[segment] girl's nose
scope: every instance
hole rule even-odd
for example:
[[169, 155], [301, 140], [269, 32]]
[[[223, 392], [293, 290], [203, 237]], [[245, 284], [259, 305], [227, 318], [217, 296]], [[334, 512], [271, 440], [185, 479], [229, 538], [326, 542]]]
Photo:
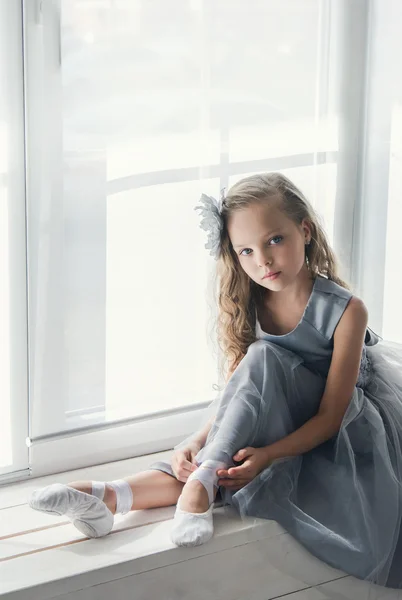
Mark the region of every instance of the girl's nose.
[[261, 267], [272, 264], [272, 257], [268, 256], [262, 254], [259, 258], [258, 256], [258, 266]]

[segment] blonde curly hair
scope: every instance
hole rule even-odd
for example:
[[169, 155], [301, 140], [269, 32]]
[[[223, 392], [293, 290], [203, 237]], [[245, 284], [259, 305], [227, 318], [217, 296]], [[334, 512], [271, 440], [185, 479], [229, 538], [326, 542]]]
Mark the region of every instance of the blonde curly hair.
[[256, 307], [262, 300], [265, 289], [251, 280], [240, 265], [238, 255], [233, 249], [227, 230], [227, 224], [230, 216], [236, 211], [247, 207], [254, 203], [269, 202], [273, 197], [282, 199], [281, 207], [288, 217], [299, 225], [305, 218], [311, 226], [311, 244], [306, 247], [306, 261], [314, 279], [319, 274], [348, 289], [350, 287], [339, 277], [337, 262], [315, 210], [299, 189], [286, 177], [280, 173], [274, 172], [265, 174], [252, 175], [241, 180], [231, 187], [224, 200], [221, 213], [223, 224], [221, 235], [221, 250], [217, 265], [218, 295], [217, 340], [223, 354], [223, 363], [220, 370], [232, 373], [246, 353], [248, 348], [256, 339], [255, 331], [256, 321]]

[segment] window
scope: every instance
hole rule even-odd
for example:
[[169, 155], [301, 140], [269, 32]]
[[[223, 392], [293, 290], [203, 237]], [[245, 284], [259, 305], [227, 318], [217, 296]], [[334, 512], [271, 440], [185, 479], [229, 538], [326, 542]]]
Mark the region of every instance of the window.
[[[4, 40], [0, 57], [6, 56], [7, 44], [14, 44], [15, 64], [3, 62], [14, 74], [14, 87], [0, 93], [13, 110], [1, 113], [0, 143], [4, 148], [4, 131], [13, 123], [19, 144], [13, 155], [17, 170], [12, 237], [1, 236], [1, 267], [4, 273], [12, 255], [19, 279], [9, 285], [20, 293], [19, 315], [8, 315], [12, 291], [2, 292], [2, 323], [18, 329], [19, 352], [25, 375], [19, 389], [2, 408], [4, 419], [10, 419], [10, 408], [21, 402], [22, 422], [11, 415], [11, 423], [18, 423], [23, 468], [28, 465], [24, 438], [29, 437], [29, 463], [34, 475], [167, 449], [199, 425], [203, 409], [216, 395], [214, 384], [222, 384], [218, 377], [212, 275], [215, 263], [204, 248], [206, 239], [194, 210], [201, 192], [218, 196], [222, 188], [253, 172], [280, 170], [298, 183], [320, 214], [341, 261], [344, 278], [359, 281], [360, 228], [364, 213], [360, 199], [364, 96], [368, 27], [368, 4], [326, 0], [255, 1], [252, 8], [243, 0], [46, 0], [38, 3], [25, 0], [12, 17], [17, 36]], [[4, 232], [11, 203], [2, 203], [1, 226]], [[29, 361], [29, 434], [28, 429], [27, 357]], [[26, 206], [27, 262], [25, 258], [25, 202]], [[22, 20], [24, 24], [24, 55], [21, 50]], [[3, 340], [18, 339], [4, 331]], [[3, 343], [5, 355], [13, 345]]]

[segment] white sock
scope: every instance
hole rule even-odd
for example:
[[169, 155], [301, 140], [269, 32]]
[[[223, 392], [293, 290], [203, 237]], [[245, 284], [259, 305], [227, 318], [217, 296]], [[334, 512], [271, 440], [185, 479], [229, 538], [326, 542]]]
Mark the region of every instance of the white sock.
[[215, 471], [227, 468], [227, 464], [220, 461], [207, 460], [202, 463], [200, 467], [189, 476], [187, 481], [195, 480], [199, 480], [205, 488], [207, 492], [210, 506], [206, 512], [202, 513], [193, 513], [182, 510], [180, 506], [181, 495], [178, 500], [171, 533], [171, 539], [174, 544], [178, 546], [193, 546], [200, 545], [208, 541], [213, 535], [213, 509], [214, 487], [218, 487], [217, 482], [219, 478]]
[[[114, 521], [114, 516], [103, 501], [96, 496], [82, 492], [63, 484], [53, 484], [46, 487], [34, 491], [28, 501], [31, 508], [45, 513], [59, 515], [65, 515], [81, 533], [89, 537], [93, 538], [105, 536], [111, 531]], [[99, 487], [95, 486], [97, 492], [99, 493]]]

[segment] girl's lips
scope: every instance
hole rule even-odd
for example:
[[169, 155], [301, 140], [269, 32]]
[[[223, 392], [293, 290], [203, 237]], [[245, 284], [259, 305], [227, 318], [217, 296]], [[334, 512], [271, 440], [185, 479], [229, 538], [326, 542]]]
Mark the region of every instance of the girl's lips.
[[272, 279], [279, 275], [281, 273], [279, 272], [272, 272], [274, 273], [269, 273], [264, 276], [263, 279], [269, 278], [267, 279]]

